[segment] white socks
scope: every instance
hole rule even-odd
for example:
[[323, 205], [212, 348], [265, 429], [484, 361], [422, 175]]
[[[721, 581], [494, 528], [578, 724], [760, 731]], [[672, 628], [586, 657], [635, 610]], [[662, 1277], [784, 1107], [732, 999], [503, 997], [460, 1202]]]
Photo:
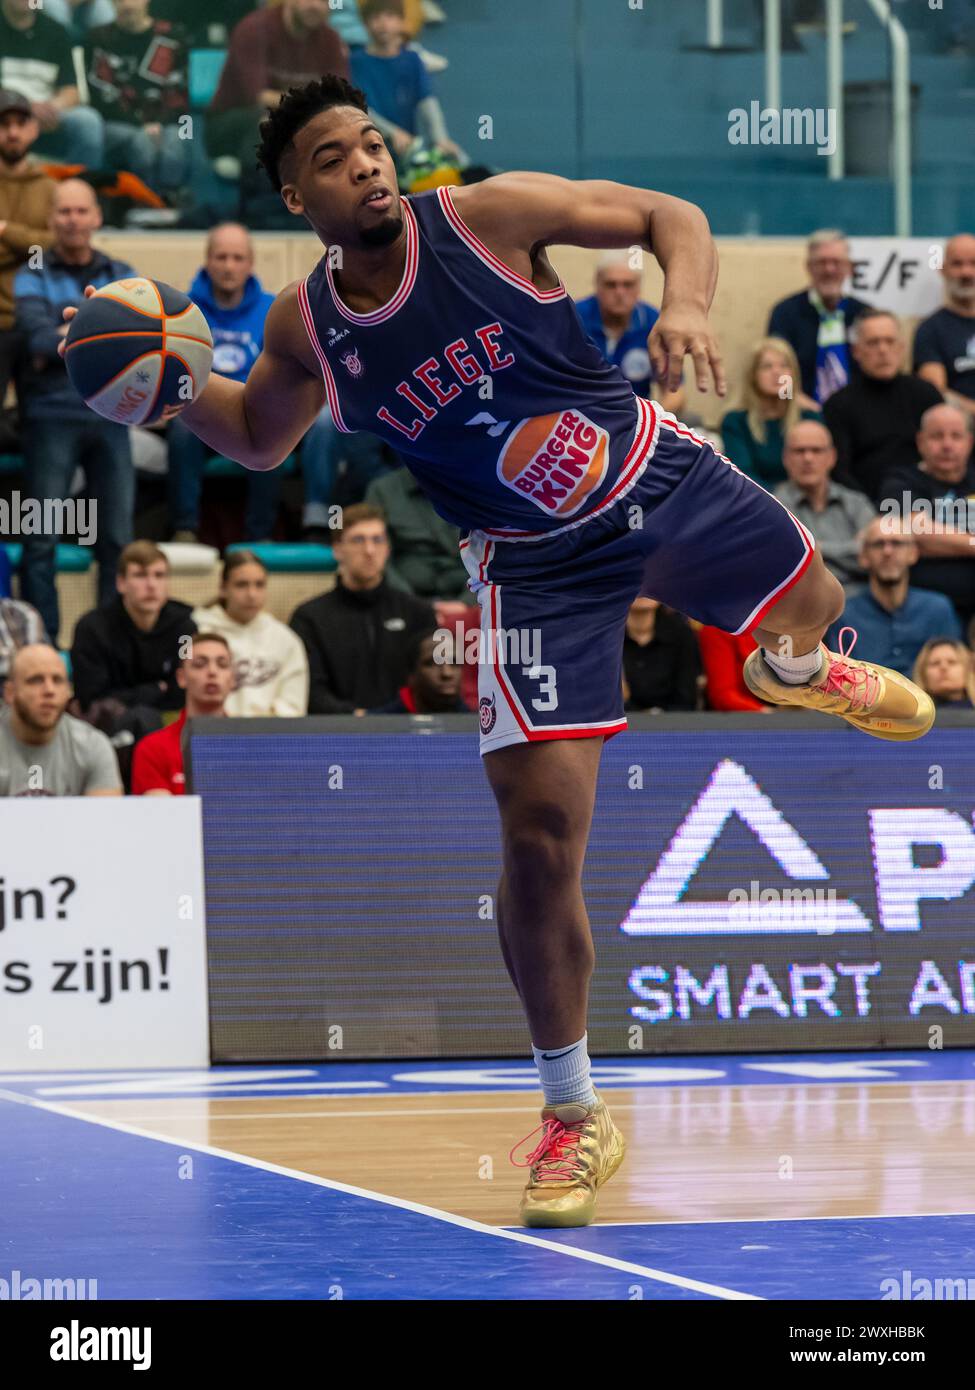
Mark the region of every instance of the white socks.
[[587, 1051], [587, 1033], [579, 1041], [568, 1046], [546, 1049], [539, 1049], [533, 1046], [533, 1056], [538, 1069], [547, 1107], [572, 1103], [592, 1105], [598, 1102], [590, 1078], [590, 1061]]
[[794, 657], [784, 657], [773, 653], [763, 647], [762, 654], [764, 661], [785, 684], [807, 684], [821, 671], [824, 657], [820, 647], [815, 648], [811, 653]]

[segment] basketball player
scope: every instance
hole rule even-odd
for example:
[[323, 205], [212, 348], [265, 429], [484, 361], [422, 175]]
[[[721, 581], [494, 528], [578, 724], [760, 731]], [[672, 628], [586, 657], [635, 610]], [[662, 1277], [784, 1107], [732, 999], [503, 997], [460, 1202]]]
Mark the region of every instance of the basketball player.
[[685, 355], [691, 356], [699, 387], [725, 393], [722, 367], [707, 317], [716, 282], [716, 252], [701, 210], [667, 195], [601, 181], [575, 183], [543, 174], [509, 173], [467, 187], [399, 197], [393, 162], [356, 88], [328, 76], [289, 93], [262, 123], [259, 159], [292, 215], [307, 222], [329, 251], [306, 279], [281, 291], [266, 319], [264, 349], [244, 385], [215, 376], [181, 417], [211, 448], [255, 470], [274, 468], [293, 450], [326, 401], [339, 431], [372, 430], [402, 454], [438, 512], [466, 534], [461, 545], [492, 659], [480, 666], [480, 746], [502, 821], [503, 869], [497, 898], [501, 951], [526, 1013], [545, 1098], [540, 1140], [531, 1155], [520, 1219], [530, 1226], [575, 1226], [593, 1219], [597, 1189], [623, 1160], [624, 1140], [592, 1088], [586, 1038], [587, 993], [594, 952], [580, 883], [603, 739], [623, 730], [621, 656], [627, 609], [641, 589], [698, 620], [734, 633], [753, 629], [760, 647], [746, 663], [747, 684], [763, 700], [830, 712], [881, 738], [908, 739], [924, 733], [934, 717], [928, 696], [891, 670], [828, 652], [819, 639], [843, 608], [843, 590], [825, 568], [809, 533], [784, 507], [676, 420], [634, 392], [586, 337], [545, 249], [551, 244], [652, 250], [666, 273], [662, 309], [648, 346], [662, 386], [677, 390]]

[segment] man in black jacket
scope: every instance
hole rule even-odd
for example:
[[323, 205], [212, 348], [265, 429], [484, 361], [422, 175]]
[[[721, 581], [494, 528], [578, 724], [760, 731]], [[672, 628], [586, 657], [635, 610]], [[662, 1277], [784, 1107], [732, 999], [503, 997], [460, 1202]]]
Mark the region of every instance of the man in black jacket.
[[917, 460], [916, 439], [925, 411], [944, 402], [940, 392], [929, 382], [902, 372], [906, 344], [897, 316], [881, 310], [867, 310], [854, 322], [850, 344], [860, 372], [852, 382], [830, 397], [822, 412], [837, 449], [836, 480], [863, 492], [878, 505], [886, 475], [914, 465]]
[[843, 287], [853, 270], [848, 244], [842, 232], [834, 229], [824, 229], [813, 233], [808, 242], [806, 267], [811, 282], [809, 287], [775, 304], [770, 317], [767, 334], [783, 338], [793, 347], [800, 365], [802, 384], [800, 403], [803, 407], [815, 409], [850, 380], [852, 367], [849, 348], [849, 329], [855, 317], [868, 307], [863, 301], [844, 295]]
[[157, 711], [181, 710], [186, 695], [174, 679], [195, 628], [189, 605], [168, 598], [169, 566], [165, 554], [151, 541], [136, 541], [122, 549], [117, 568], [117, 599], [84, 615], [77, 624], [71, 651], [73, 685], [82, 712], [88, 714], [95, 702], [111, 700], [130, 710], [140, 706]]
[[301, 638], [308, 652], [310, 679], [308, 714], [364, 713], [390, 702], [409, 675], [411, 645], [417, 635], [431, 632], [437, 623], [430, 604], [388, 586], [384, 574], [391, 550], [381, 509], [365, 503], [345, 508], [342, 531], [336, 531], [333, 546], [339, 566], [335, 589], [299, 606], [291, 617], [291, 627]]

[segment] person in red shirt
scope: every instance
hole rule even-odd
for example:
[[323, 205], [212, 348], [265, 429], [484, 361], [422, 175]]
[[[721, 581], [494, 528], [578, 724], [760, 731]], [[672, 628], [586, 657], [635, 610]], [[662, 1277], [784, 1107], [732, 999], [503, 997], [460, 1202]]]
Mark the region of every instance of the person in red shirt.
[[224, 704], [234, 685], [233, 660], [227, 640], [217, 633], [201, 633], [193, 636], [190, 652], [176, 672], [176, 681], [186, 694], [185, 708], [175, 722], [145, 737], [136, 746], [133, 757], [132, 790], [133, 795], [181, 795], [185, 793], [185, 781], [182, 736], [187, 720], [199, 716], [221, 716], [225, 714]]
[[748, 655], [756, 649], [757, 643], [750, 633], [744, 632], [736, 636], [711, 626], [701, 626], [697, 633], [702, 665], [707, 683], [707, 702], [710, 710], [727, 711], [752, 711], [770, 714], [774, 707], [757, 700], [748, 689], [742, 677], [742, 664]]
[[349, 78], [348, 48], [329, 22], [329, 0], [284, 0], [279, 6], [259, 9], [241, 19], [231, 33], [227, 58], [206, 120], [206, 140], [210, 157], [233, 156], [241, 160], [242, 170], [249, 171], [253, 164], [259, 124], [268, 107], [274, 107], [288, 87], [300, 86], [327, 73]]

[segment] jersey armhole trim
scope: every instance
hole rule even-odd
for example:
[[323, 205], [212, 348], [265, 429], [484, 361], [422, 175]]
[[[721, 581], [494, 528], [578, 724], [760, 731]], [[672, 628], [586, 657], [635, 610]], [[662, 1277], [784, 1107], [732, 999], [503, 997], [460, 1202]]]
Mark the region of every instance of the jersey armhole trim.
[[448, 224], [455, 233], [482, 262], [500, 278], [541, 303], [558, 302], [569, 297], [560, 276], [558, 287], [548, 290], [540, 290], [528, 279], [508, 266], [477, 238], [460, 216], [455, 207], [449, 187], [444, 186], [436, 190], [441, 209]]
[[309, 276], [299, 283], [297, 294], [299, 309], [306, 332], [321, 368], [329, 409], [334, 423], [340, 432], [351, 433], [342, 418], [336, 382], [318, 339], [314, 324], [309, 301], [307, 287]]

